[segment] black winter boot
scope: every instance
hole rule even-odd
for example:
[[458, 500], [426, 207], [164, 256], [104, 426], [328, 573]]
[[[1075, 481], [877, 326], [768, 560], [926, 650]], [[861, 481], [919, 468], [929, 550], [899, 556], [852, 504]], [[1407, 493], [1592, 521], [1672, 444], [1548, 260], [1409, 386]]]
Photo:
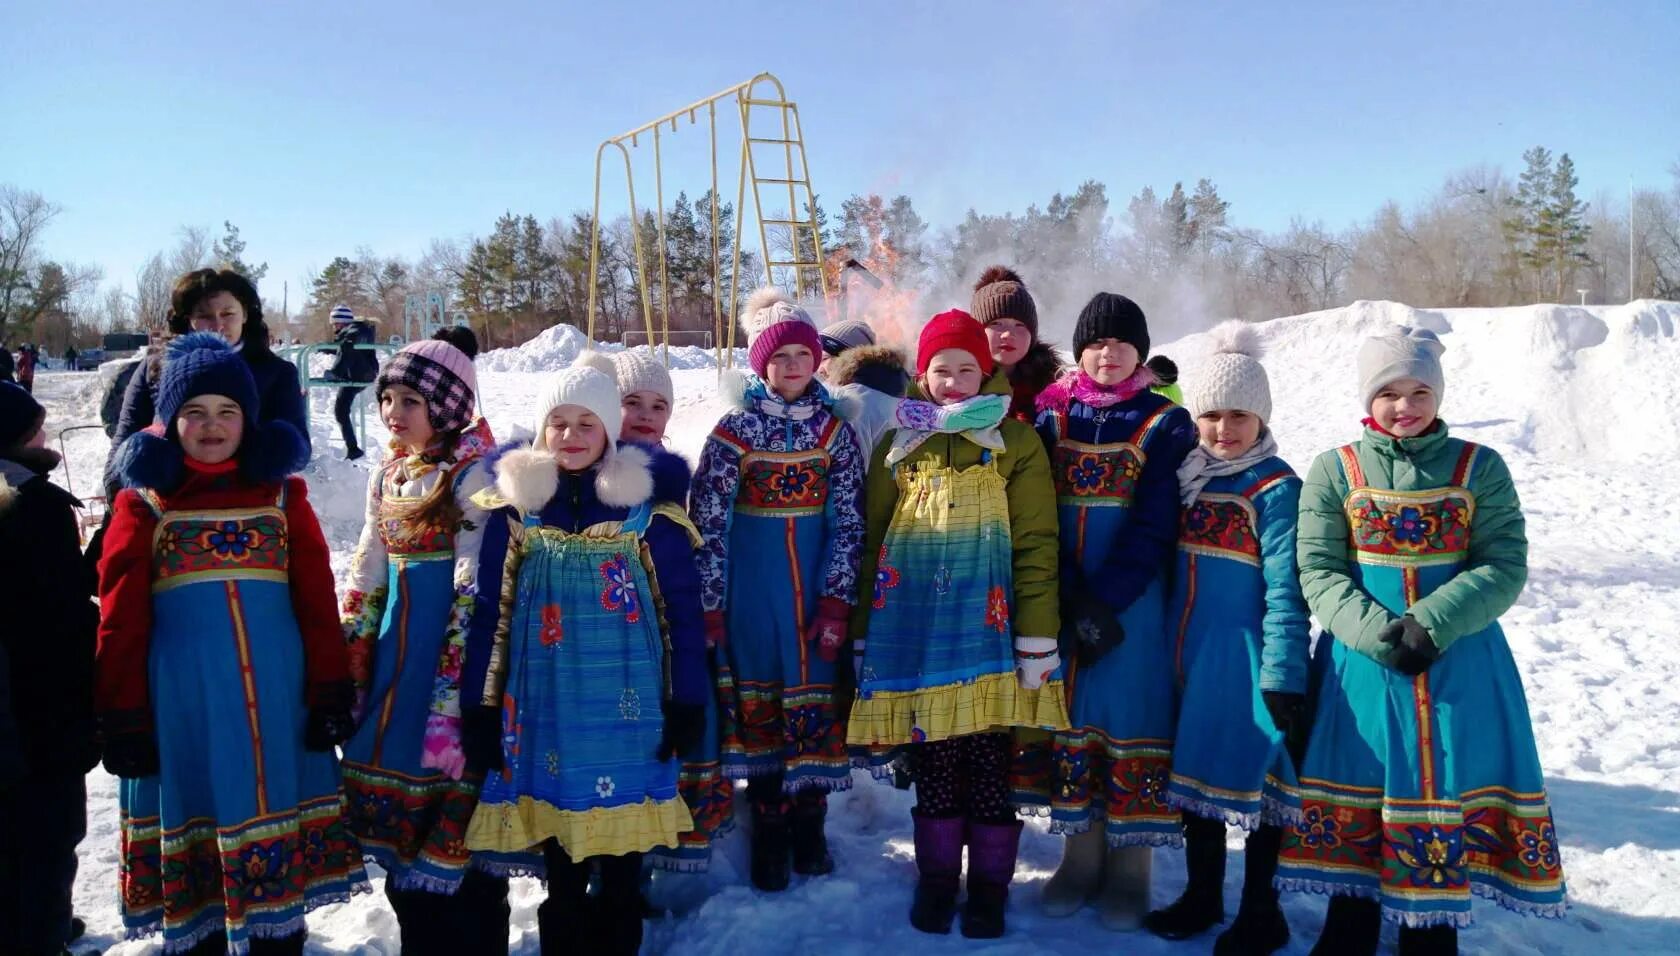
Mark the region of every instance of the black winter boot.
[[1289, 927], [1279, 905], [1279, 895], [1273, 884], [1283, 831], [1275, 825], [1263, 825], [1246, 839], [1243, 888], [1238, 914], [1228, 929], [1218, 937], [1214, 949], [1215, 956], [1267, 956], [1286, 945], [1290, 938]]
[[792, 810], [791, 831], [792, 871], [802, 875], [825, 875], [833, 871], [834, 865], [828, 848], [824, 831], [827, 803], [823, 793], [802, 793], [795, 799]]
[[790, 807], [785, 799], [775, 803], [754, 803], [752, 808], [753, 828], [751, 843], [751, 880], [755, 887], [766, 892], [779, 892], [786, 889], [790, 880], [789, 846], [790, 842]]
[[1425, 928], [1401, 927], [1399, 934], [1399, 956], [1458, 956], [1457, 929], [1451, 926], [1437, 926]]
[[250, 938], [249, 943], [249, 956], [302, 956], [307, 932], [300, 931], [288, 936], [279, 938]]
[[1379, 902], [1343, 895], [1331, 897], [1328, 907], [1324, 929], [1308, 956], [1375, 956], [1380, 939], [1381, 911]]
[[1170, 940], [1182, 940], [1201, 934], [1224, 920], [1223, 883], [1226, 863], [1225, 830], [1223, 822], [1185, 812], [1183, 822], [1186, 845], [1187, 885], [1180, 897], [1166, 908], [1149, 913], [1143, 923], [1155, 935]]
[[917, 930], [932, 934], [948, 934], [956, 915], [965, 837], [965, 821], [959, 817], [932, 817], [923, 815], [915, 808], [912, 812], [915, 858], [919, 875], [909, 920]]

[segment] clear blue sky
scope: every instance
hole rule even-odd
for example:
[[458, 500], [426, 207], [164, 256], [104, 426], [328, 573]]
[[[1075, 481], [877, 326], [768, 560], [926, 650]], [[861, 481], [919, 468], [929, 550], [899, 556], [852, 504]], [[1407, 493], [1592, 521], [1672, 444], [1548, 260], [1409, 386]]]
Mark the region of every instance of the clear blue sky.
[[[1418, 200], [1459, 167], [1492, 162], [1515, 174], [1523, 148], [1540, 143], [1576, 158], [1584, 196], [1669, 183], [1668, 167], [1680, 157], [1680, 1], [1412, 3], [1120, 3], [746, 2], [600, 3], [391, 0], [207, 4], [10, 0], [0, 11], [0, 180], [38, 191], [65, 209], [44, 242], [51, 256], [105, 267], [107, 280], [127, 283], [150, 253], [171, 246], [181, 224], [241, 226], [251, 260], [271, 263], [263, 294], [276, 301], [290, 279], [294, 309], [305, 272], [361, 245], [412, 258], [433, 238], [485, 233], [504, 209], [545, 218], [589, 206], [595, 146], [604, 138], [766, 69], [779, 74], [802, 109], [815, 183], [831, 208], [852, 192], [908, 193], [935, 226], [951, 224], [968, 208], [1015, 211], [1092, 177], [1107, 183], [1116, 212], [1139, 187], [1212, 177], [1241, 224], [1280, 229], [1295, 214], [1341, 228], [1389, 199]], [[700, 128], [670, 140], [671, 190], [704, 191]]]

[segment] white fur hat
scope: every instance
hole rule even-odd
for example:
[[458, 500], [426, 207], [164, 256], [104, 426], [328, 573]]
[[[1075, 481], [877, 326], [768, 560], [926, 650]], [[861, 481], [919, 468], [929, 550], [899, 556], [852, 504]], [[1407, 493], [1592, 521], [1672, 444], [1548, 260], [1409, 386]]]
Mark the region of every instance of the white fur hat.
[[1432, 331], [1402, 326], [1395, 331], [1365, 339], [1357, 353], [1357, 362], [1363, 410], [1368, 413], [1375, 396], [1388, 384], [1404, 378], [1414, 378], [1429, 386], [1435, 392], [1438, 403], [1444, 394], [1444, 374], [1439, 358], [1446, 348]]
[[1250, 323], [1231, 319], [1212, 329], [1215, 354], [1182, 384], [1186, 409], [1193, 418], [1212, 411], [1239, 410], [1253, 413], [1263, 422], [1269, 422], [1273, 410], [1267, 373], [1258, 360], [1262, 352], [1258, 334]]
[[612, 376], [593, 366], [579, 363], [557, 373], [546, 392], [539, 398], [532, 449], [545, 450], [546, 419], [554, 409], [563, 405], [574, 405], [586, 408], [600, 419], [607, 433], [608, 439], [606, 455], [611, 456], [622, 426], [622, 409], [617, 385]]

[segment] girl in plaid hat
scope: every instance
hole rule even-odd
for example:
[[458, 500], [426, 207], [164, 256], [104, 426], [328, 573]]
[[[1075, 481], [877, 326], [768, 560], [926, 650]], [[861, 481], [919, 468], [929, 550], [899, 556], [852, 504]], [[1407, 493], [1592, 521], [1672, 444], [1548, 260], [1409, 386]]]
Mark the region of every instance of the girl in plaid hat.
[[692, 488], [691, 511], [704, 541], [699, 551], [708, 644], [718, 649], [730, 721], [724, 728], [723, 763], [726, 774], [748, 777], [753, 818], [752, 880], [759, 889], [776, 892], [788, 886], [790, 868], [804, 875], [825, 874], [833, 869], [823, 832], [827, 792], [850, 787], [850, 764], [834, 696], [837, 662], [855, 595], [863, 530], [862, 495], [864, 460], [853, 429], [837, 412], [834, 398], [813, 375], [823, 348], [811, 317], [776, 289], [761, 289], [750, 297], [741, 321], [749, 334], [752, 376], [735, 376], [726, 385], [737, 406], [722, 417], [703, 446]]
[[463, 842], [482, 778], [465, 774], [460, 737], [460, 676], [484, 512], [471, 498], [492, 483], [483, 457], [494, 447], [488, 424], [476, 413], [475, 339], [469, 329], [453, 328], [405, 347], [382, 368], [375, 383], [381, 417], [392, 435], [386, 461], [370, 475], [365, 523], [344, 589], [342, 616], [356, 691], [357, 734], [344, 747], [344, 773], [352, 824], [367, 857], [386, 870], [385, 892], [397, 916], [405, 949], [452, 943], [462, 952], [506, 952], [507, 936], [506, 879], [470, 870]]

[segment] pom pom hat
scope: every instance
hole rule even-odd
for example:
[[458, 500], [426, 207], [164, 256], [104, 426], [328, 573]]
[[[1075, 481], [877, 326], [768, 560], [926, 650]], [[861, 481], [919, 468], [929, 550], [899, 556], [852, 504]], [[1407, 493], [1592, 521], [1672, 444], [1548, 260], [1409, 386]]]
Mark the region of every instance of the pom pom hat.
[[755, 373], [763, 379], [770, 357], [778, 350], [789, 345], [801, 345], [809, 348], [814, 360], [822, 353], [822, 346], [817, 328], [810, 315], [779, 290], [772, 287], [764, 287], [750, 295], [739, 321], [749, 337], [749, 362]]
[[1012, 318], [1024, 324], [1035, 339], [1038, 335], [1038, 317], [1035, 303], [1022, 278], [1012, 270], [1000, 265], [994, 265], [984, 271], [977, 282], [970, 302], [970, 314], [984, 326], [1002, 318]]
[[1267, 373], [1258, 360], [1262, 352], [1258, 334], [1250, 323], [1231, 319], [1212, 330], [1215, 353], [1183, 388], [1185, 405], [1192, 417], [1219, 410], [1240, 410], [1253, 414], [1263, 422], [1269, 422], [1273, 410]]
[[222, 395], [238, 403], [247, 423], [253, 425], [257, 422], [259, 405], [258, 391], [248, 365], [241, 355], [216, 334], [205, 332], [194, 332], [174, 338], [168, 345], [158, 385], [156, 405], [157, 416], [165, 425], [165, 436], [172, 440], [176, 437], [175, 420], [182, 406], [193, 398], [205, 395]]
[[387, 363], [378, 376], [375, 394], [379, 394], [392, 384], [407, 386], [425, 398], [430, 426], [437, 431], [460, 430], [472, 422], [476, 405], [476, 374], [473, 358], [449, 342], [438, 339], [427, 339], [408, 344]]

